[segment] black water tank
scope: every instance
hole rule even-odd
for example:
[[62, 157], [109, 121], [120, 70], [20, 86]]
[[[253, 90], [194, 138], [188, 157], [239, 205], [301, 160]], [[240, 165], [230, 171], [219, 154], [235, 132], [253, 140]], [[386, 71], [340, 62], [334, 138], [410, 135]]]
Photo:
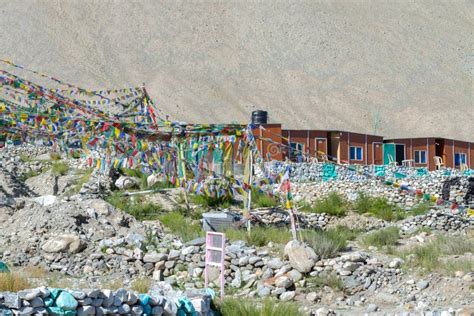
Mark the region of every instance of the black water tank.
[[258, 110], [252, 112], [252, 124], [267, 124], [268, 118], [268, 112], [266, 111]]

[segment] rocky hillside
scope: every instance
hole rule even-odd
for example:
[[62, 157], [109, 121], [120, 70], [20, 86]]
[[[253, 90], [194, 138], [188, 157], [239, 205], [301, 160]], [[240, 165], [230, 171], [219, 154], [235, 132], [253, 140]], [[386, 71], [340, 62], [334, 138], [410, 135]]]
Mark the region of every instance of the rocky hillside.
[[[154, 1], [113, 2], [109, 1], [12, 1], [0, 0], [1, 56], [84, 87], [99, 88], [136, 86], [144, 83], [160, 108], [175, 119], [191, 122], [215, 122], [248, 121], [251, 109], [269, 109], [271, 121], [283, 123], [286, 128], [341, 129], [395, 136], [438, 136], [474, 141], [472, 91], [472, 24], [467, 16], [473, 4], [466, 1], [447, 3], [417, 1], [403, 4], [385, 1], [292, 3], [268, 1], [261, 3], [227, 2], [204, 2], [188, 5]], [[16, 70], [17, 74], [33, 78], [29, 73]]]

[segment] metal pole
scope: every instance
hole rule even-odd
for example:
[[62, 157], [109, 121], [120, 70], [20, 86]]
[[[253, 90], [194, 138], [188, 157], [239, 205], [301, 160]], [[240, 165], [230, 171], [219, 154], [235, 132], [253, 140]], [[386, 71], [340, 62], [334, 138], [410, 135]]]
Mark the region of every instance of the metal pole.
[[251, 227], [250, 215], [251, 207], [251, 202], [252, 184], [253, 165], [253, 159], [252, 152], [251, 149], [249, 153], [250, 157], [250, 166], [249, 185], [250, 187], [248, 195], [248, 210], [247, 229], [247, 230], [250, 235]]

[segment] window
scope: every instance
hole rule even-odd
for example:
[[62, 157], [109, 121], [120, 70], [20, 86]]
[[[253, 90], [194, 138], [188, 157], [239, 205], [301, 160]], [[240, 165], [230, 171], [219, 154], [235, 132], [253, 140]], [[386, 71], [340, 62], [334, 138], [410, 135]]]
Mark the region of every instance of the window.
[[362, 161], [363, 159], [363, 149], [362, 147], [350, 146], [350, 160], [355, 160]]
[[467, 159], [466, 158], [466, 154], [464, 153], [455, 153], [455, 166], [460, 166], [462, 164], [466, 164]]
[[291, 142], [290, 145], [291, 151], [290, 155], [290, 159], [295, 160], [302, 160], [304, 148], [304, 145], [300, 143], [295, 143]]
[[426, 164], [426, 151], [415, 151], [415, 163], [424, 164]]

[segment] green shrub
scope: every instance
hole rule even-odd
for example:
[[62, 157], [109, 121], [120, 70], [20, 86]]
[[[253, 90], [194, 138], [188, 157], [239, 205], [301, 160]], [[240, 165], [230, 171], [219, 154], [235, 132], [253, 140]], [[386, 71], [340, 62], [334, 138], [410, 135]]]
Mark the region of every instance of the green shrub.
[[390, 203], [386, 198], [382, 197], [370, 197], [363, 193], [360, 193], [357, 199], [354, 204], [354, 208], [361, 214], [368, 214], [375, 217], [382, 219], [386, 221], [395, 221], [403, 219], [407, 216], [407, 213], [405, 212], [397, 206]]
[[312, 208], [312, 212], [319, 213], [326, 213], [330, 215], [337, 216], [344, 216], [346, 212], [347, 203], [343, 197], [339, 193], [332, 192], [327, 196], [323, 198], [316, 201]]
[[62, 176], [66, 174], [69, 170], [69, 166], [67, 162], [57, 161], [52, 164], [52, 174], [55, 176]]
[[218, 309], [221, 315], [226, 316], [291, 316], [299, 316], [303, 315], [298, 310], [298, 305], [295, 303], [284, 302], [279, 302], [267, 298], [261, 302], [252, 301], [247, 299], [242, 299], [226, 298], [218, 305]]
[[74, 191], [77, 193], [81, 190], [82, 186], [90, 180], [92, 174], [94, 169], [92, 168], [88, 168], [90, 169], [82, 170], [78, 171], [75, 175], [79, 177], [75, 180]]
[[133, 196], [133, 198], [128, 196], [124, 196], [121, 192], [115, 192], [107, 197], [106, 201], [113, 205], [114, 207], [119, 209], [125, 212], [134, 217], [138, 220], [157, 220], [158, 216], [163, 210], [161, 206], [153, 203], [143, 201], [143, 197], [139, 196]]
[[336, 256], [340, 251], [344, 250], [347, 246], [347, 241], [352, 240], [358, 235], [358, 231], [351, 230], [346, 227], [338, 226], [338, 227], [326, 230], [327, 231], [317, 230], [303, 230], [301, 233], [303, 240], [311, 246], [318, 255], [322, 258], [330, 258]]
[[426, 244], [413, 247], [400, 253], [400, 255], [406, 259], [406, 266], [413, 268], [420, 268], [422, 272], [430, 272], [435, 270], [448, 271], [454, 268], [455, 263], [449, 263], [445, 266], [440, 260], [442, 256], [449, 255], [462, 255], [468, 252], [472, 252], [474, 248], [474, 240], [468, 239], [468, 237], [460, 236], [451, 236], [447, 237], [443, 236], [438, 236], [433, 240]]
[[230, 240], [244, 240], [249, 245], [253, 245], [259, 247], [265, 246], [270, 242], [280, 244], [284, 244], [288, 243], [291, 239], [291, 234], [288, 228], [262, 227], [256, 226], [251, 228], [250, 234], [248, 234], [247, 230], [242, 230], [230, 229], [226, 231], [226, 237]]
[[50, 152], [49, 155], [51, 159], [51, 160], [56, 161], [60, 160], [61, 159], [61, 155], [57, 152]]
[[470, 272], [474, 271], [474, 260], [470, 259], [451, 259], [453, 260], [449, 260], [442, 263], [442, 267], [451, 275], [453, 275], [458, 271]]
[[217, 207], [224, 208], [228, 208], [230, 207], [232, 202], [232, 198], [231, 197], [226, 195], [226, 196], [217, 197], [202, 195], [190, 195], [190, 200], [195, 204], [200, 205], [204, 207], [211, 208]]
[[429, 203], [420, 203], [416, 205], [409, 210], [409, 213], [414, 216], [423, 215], [427, 213], [430, 209], [431, 204]]
[[369, 233], [365, 235], [361, 238], [361, 242], [365, 247], [373, 246], [379, 248], [386, 246], [393, 246], [397, 244], [399, 237], [399, 229], [396, 227], [388, 227]]
[[177, 212], [171, 212], [159, 216], [159, 219], [165, 227], [169, 229], [172, 233], [180, 237], [184, 241], [188, 241], [204, 236], [204, 232], [202, 230], [200, 225], [194, 222], [190, 219], [185, 217], [181, 214]]
[[271, 196], [268, 194], [264, 192], [254, 189], [252, 189], [251, 197], [253, 206], [258, 208], [259, 207], [265, 208], [270, 207], [274, 207], [278, 206], [279, 202], [276, 197]]
[[342, 281], [338, 276], [333, 273], [322, 273], [321, 275], [305, 279], [307, 280], [307, 282], [306, 289], [310, 291], [319, 290], [325, 286], [327, 286], [335, 290], [344, 291], [345, 287]]

